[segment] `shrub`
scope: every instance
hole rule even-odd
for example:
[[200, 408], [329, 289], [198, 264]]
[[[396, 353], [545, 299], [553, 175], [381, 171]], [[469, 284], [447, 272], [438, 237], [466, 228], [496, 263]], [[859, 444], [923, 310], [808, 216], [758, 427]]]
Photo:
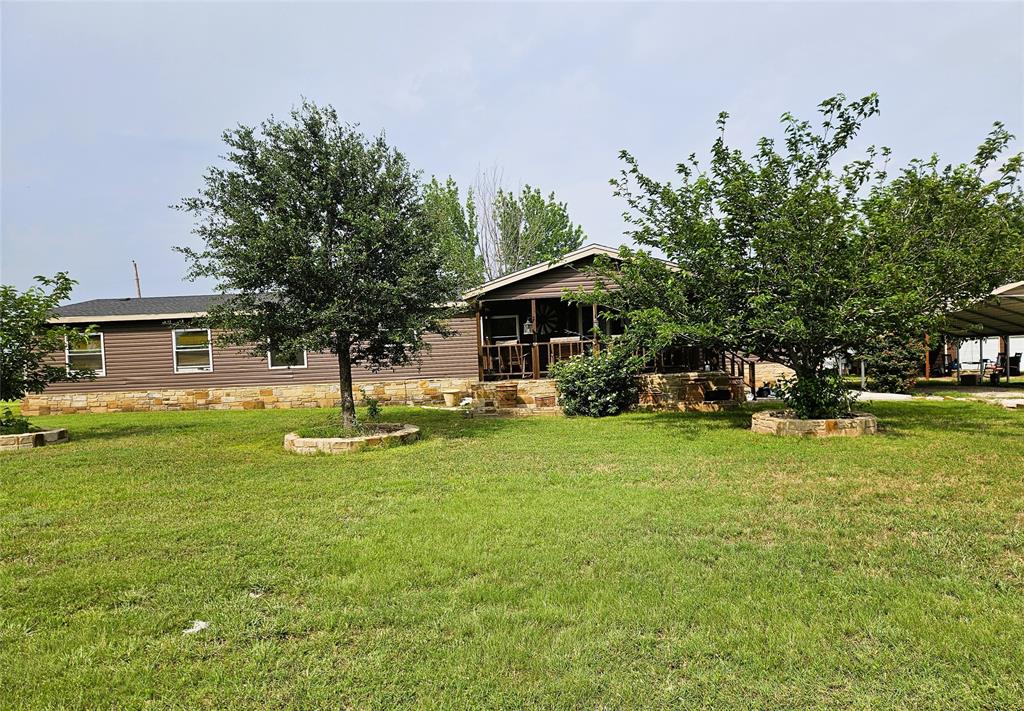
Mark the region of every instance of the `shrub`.
[[813, 379], [809, 378], [800, 379], [783, 377], [779, 380], [777, 385], [781, 398], [786, 405], [794, 410], [797, 417], [801, 419], [827, 419], [840, 417], [849, 414], [855, 398], [854, 394], [847, 386], [843, 378], [834, 372], [827, 372]]
[[619, 414], [636, 404], [639, 394], [638, 376], [642, 367], [642, 360], [637, 356], [606, 350], [598, 354], [582, 355], [555, 363], [550, 367], [550, 375], [557, 383], [561, 405], [566, 415], [600, 417]]
[[379, 399], [374, 398], [366, 398], [365, 401], [367, 409], [367, 419], [372, 422], [378, 422], [380, 419], [382, 414], [382, 410]]
[[897, 336], [888, 336], [876, 340], [871, 346], [862, 350], [862, 356], [866, 365], [866, 370], [872, 381], [875, 389], [882, 392], [903, 393], [914, 385], [924, 356], [925, 345], [917, 339], [906, 340]]
[[33, 429], [27, 419], [14, 415], [11, 409], [5, 408], [2, 415], [0, 415], [0, 434], [22, 434], [27, 433]]

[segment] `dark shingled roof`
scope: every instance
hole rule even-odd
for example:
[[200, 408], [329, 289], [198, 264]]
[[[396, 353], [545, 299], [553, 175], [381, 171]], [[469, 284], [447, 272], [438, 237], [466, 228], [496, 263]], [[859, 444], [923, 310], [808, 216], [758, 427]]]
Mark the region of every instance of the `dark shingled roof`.
[[206, 313], [209, 307], [229, 299], [231, 295], [213, 294], [211, 295], [195, 295], [129, 298], [96, 299], [65, 305], [54, 309], [55, 317], [95, 317], [160, 315], [190, 313]]

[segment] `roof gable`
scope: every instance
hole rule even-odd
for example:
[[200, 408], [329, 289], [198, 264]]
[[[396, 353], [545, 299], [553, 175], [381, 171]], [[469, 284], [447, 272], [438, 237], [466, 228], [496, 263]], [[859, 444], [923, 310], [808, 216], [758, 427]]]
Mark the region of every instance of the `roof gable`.
[[556, 260], [531, 266], [487, 282], [465, 293], [463, 298], [468, 300], [478, 298], [488, 293], [558, 268], [570, 265], [579, 261], [601, 255], [614, 258], [618, 257], [618, 250], [607, 246], [596, 244], [588, 244]]

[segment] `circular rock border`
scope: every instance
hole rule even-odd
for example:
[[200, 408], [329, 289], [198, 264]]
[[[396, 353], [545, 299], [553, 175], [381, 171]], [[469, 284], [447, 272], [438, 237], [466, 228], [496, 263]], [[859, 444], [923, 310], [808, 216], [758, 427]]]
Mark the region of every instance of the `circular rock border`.
[[299, 454], [314, 454], [318, 453], [339, 454], [350, 453], [370, 448], [379, 448], [409, 444], [417, 440], [420, 435], [419, 427], [407, 424], [381, 424], [376, 427], [382, 431], [367, 435], [345, 438], [324, 438], [302, 437], [296, 432], [287, 433], [284, 438], [284, 449]]
[[878, 419], [873, 415], [861, 412], [852, 413], [849, 417], [830, 419], [812, 419], [802, 420], [795, 417], [792, 411], [764, 411], [753, 414], [751, 424], [751, 430], [757, 433], [790, 436], [823, 437], [854, 437], [878, 434]]
[[64, 428], [38, 431], [20, 434], [12, 434], [0, 435], [0, 451], [8, 451], [30, 449], [50, 445], [67, 443], [69, 439], [68, 429]]

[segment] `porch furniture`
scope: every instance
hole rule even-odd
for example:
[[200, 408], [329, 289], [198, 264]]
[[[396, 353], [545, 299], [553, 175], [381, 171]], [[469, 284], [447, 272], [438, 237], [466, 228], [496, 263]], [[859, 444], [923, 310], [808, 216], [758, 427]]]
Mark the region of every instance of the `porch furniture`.
[[512, 373], [519, 371], [525, 376], [523, 352], [523, 346], [517, 341], [504, 341], [498, 343], [499, 368], [501, 372]]
[[1003, 377], [1009, 380], [1010, 377], [1020, 375], [1020, 368], [1021, 354], [1016, 354], [1012, 357], [1008, 357], [1007, 353], [1000, 353], [997, 357], [995, 364], [989, 370], [989, 379], [992, 384], [998, 384]]
[[979, 384], [981, 380], [980, 374], [976, 372], [960, 372], [958, 378], [958, 382], [960, 385], [971, 386], [975, 386]]
[[518, 377], [525, 378], [527, 374], [528, 359], [524, 350], [529, 348], [517, 340], [503, 340], [482, 347], [482, 361], [485, 372], [503, 375], [507, 377]]
[[549, 340], [547, 346], [547, 362], [548, 366], [556, 362], [584, 354], [586, 345], [592, 345], [593, 341], [589, 339], [584, 339], [579, 336], [567, 336], [565, 337], [554, 337]]

